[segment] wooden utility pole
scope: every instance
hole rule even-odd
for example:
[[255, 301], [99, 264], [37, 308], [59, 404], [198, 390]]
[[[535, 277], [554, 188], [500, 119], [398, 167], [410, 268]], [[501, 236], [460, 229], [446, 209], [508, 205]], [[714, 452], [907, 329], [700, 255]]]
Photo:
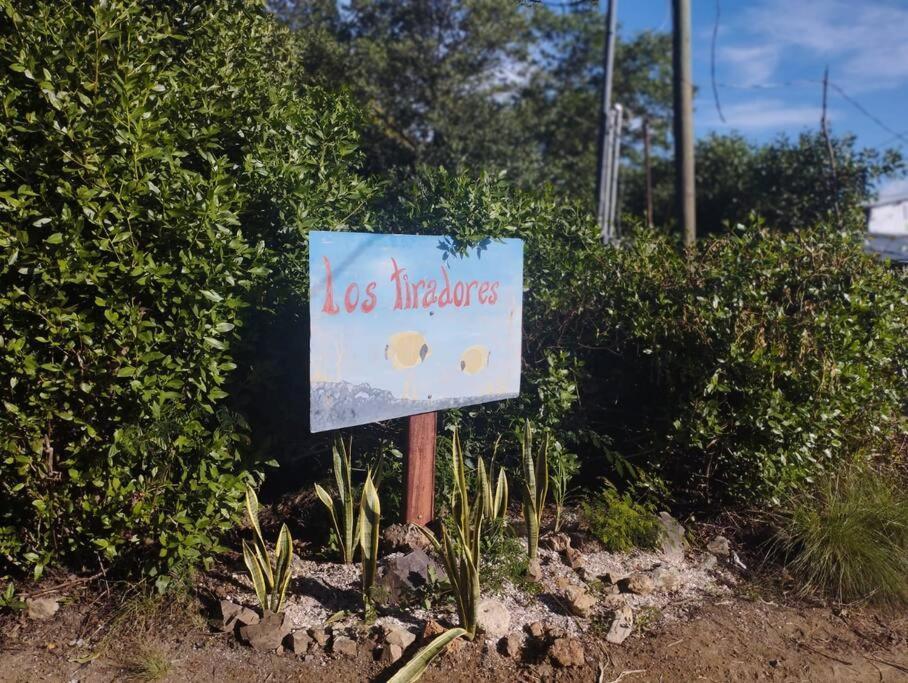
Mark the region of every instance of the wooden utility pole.
[[654, 224], [653, 210], [652, 179], [650, 137], [648, 118], [644, 117], [643, 122], [644, 153], [645, 181], [646, 217], [648, 227], [652, 228]]
[[435, 461], [437, 422], [437, 412], [409, 416], [408, 435], [408, 445], [405, 464], [406, 473], [404, 509], [405, 522], [424, 526], [434, 518]]
[[695, 175], [693, 127], [693, 92], [691, 50], [691, 21], [690, 0], [673, 0], [673, 71], [674, 125], [677, 211], [679, 222], [683, 232], [683, 243], [686, 248], [692, 247], [696, 238]]
[[601, 234], [604, 240], [610, 239], [610, 228], [608, 224], [608, 213], [607, 201], [611, 186], [609, 175], [610, 162], [608, 150], [609, 120], [611, 113], [611, 99], [617, 19], [617, 0], [608, 0], [608, 7], [606, 17], [606, 29], [603, 56], [603, 67], [604, 71], [598, 143], [597, 180], [596, 200], [597, 204], [597, 215]]
[[838, 187], [836, 162], [834, 150], [829, 132], [827, 113], [828, 85], [828, 80], [829, 70], [827, 65], [824, 71], [823, 81], [822, 100], [821, 129], [827, 149], [828, 158], [830, 170], [830, 191], [833, 201], [833, 206], [837, 222], [841, 226], [841, 218], [838, 200]]

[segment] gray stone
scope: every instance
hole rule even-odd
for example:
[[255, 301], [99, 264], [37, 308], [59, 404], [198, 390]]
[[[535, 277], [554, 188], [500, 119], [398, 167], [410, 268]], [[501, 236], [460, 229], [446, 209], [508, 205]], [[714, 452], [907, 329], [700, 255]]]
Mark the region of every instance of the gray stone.
[[504, 635], [509, 631], [511, 615], [509, 611], [501, 601], [494, 599], [486, 599], [481, 601], [477, 607], [477, 624], [481, 630], [493, 637], [499, 637]]
[[731, 552], [730, 543], [728, 539], [721, 535], [717, 535], [707, 546], [707, 550], [714, 555], [718, 557], [725, 557], [729, 556]]
[[529, 624], [526, 626], [526, 630], [529, 635], [536, 640], [540, 640], [544, 638], [545, 634], [545, 625], [541, 622], [537, 621]]
[[239, 626], [253, 624], [259, 622], [259, 615], [254, 611], [248, 608], [228, 600], [220, 600], [220, 606], [221, 618], [211, 622], [215, 627], [224, 632], [232, 631]]
[[580, 587], [571, 585], [565, 588], [564, 593], [564, 597], [570, 611], [575, 615], [580, 617], [587, 618], [596, 604], [596, 599], [584, 589]]
[[559, 553], [564, 552], [567, 548], [571, 547], [571, 539], [568, 534], [562, 532], [558, 533], [554, 533], [547, 536], [540, 541], [540, 545], [543, 547]]
[[672, 592], [678, 589], [681, 583], [680, 575], [677, 571], [664, 567], [658, 567], [650, 573], [656, 590], [667, 592]]
[[533, 582], [539, 582], [542, 577], [542, 570], [539, 558], [538, 557], [529, 561], [527, 568], [526, 575], [529, 580]]
[[437, 580], [446, 580], [446, 574], [440, 564], [430, 557], [422, 550], [415, 550], [405, 555], [394, 557], [387, 560], [376, 583], [388, 603], [396, 605], [403, 604], [414, 598], [419, 588], [429, 583], [432, 576]]
[[26, 598], [27, 614], [30, 619], [43, 620], [49, 619], [54, 616], [59, 609], [59, 604], [57, 600], [53, 598]]
[[382, 533], [382, 541], [387, 552], [400, 552], [407, 553], [417, 550], [427, 551], [432, 545], [415, 524], [405, 524], [397, 523], [389, 526], [384, 529]]
[[389, 665], [398, 661], [403, 655], [404, 649], [399, 646], [399, 645], [391, 643], [386, 643], [382, 648], [380, 660], [382, 664]]
[[505, 656], [514, 658], [519, 657], [522, 646], [523, 639], [519, 633], [512, 633], [500, 639], [498, 646], [499, 651]]
[[705, 571], [710, 571], [714, 569], [717, 565], [717, 559], [715, 555], [711, 554], [706, 554], [701, 561], [700, 568]]
[[302, 630], [298, 630], [293, 632], [284, 639], [283, 644], [286, 648], [295, 654], [300, 655], [307, 654], [314, 644], [314, 641], [309, 634]]
[[654, 588], [654, 582], [652, 578], [646, 574], [640, 572], [636, 572], [618, 581], [617, 584], [620, 590], [626, 593], [632, 593], [640, 595], [647, 595], [653, 592]]
[[634, 619], [632, 610], [629, 606], [625, 605], [616, 609], [614, 619], [606, 636], [606, 640], [610, 643], [617, 644], [621, 644], [633, 632]]
[[385, 643], [400, 647], [402, 651], [407, 649], [416, 639], [416, 635], [404, 629], [400, 629], [391, 627], [385, 627], [384, 638]]
[[661, 528], [660, 541], [662, 555], [669, 561], [677, 563], [683, 560], [685, 544], [685, 529], [678, 521], [667, 512], [665, 511], [659, 513], [659, 523]]
[[572, 547], [568, 546], [568, 548], [563, 552], [562, 556], [565, 564], [569, 566], [572, 569], [577, 570], [585, 566], [585, 557], [580, 551]]
[[357, 653], [357, 642], [349, 637], [337, 635], [332, 640], [332, 653], [339, 654], [351, 657], [355, 657]]
[[324, 628], [317, 627], [315, 628], [309, 628], [309, 635], [317, 645], [324, 649], [328, 641], [328, 635]]
[[290, 632], [290, 621], [286, 613], [277, 613], [266, 612], [261, 620], [257, 623], [242, 625], [239, 630], [240, 638], [249, 644], [253, 649], [265, 651], [274, 650], [281, 646], [283, 640]]
[[553, 663], [559, 667], [566, 668], [576, 666], [583, 666], [585, 662], [583, 647], [578, 639], [562, 637], [554, 640], [549, 650], [549, 655]]

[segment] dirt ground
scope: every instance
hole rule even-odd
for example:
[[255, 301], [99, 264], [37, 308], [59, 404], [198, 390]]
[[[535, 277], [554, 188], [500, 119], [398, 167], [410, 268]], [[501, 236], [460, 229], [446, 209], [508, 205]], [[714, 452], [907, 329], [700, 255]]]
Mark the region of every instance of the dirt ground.
[[[908, 681], [908, 614], [863, 607], [833, 609], [799, 603], [784, 604], [762, 587], [742, 583], [733, 596], [693, 606], [682, 620], [645, 624], [620, 646], [606, 643], [602, 631], [590, 625], [582, 636], [587, 664], [582, 667], [556, 669], [544, 661], [534, 662], [532, 655], [519, 662], [500, 654], [486, 643], [466, 644], [436, 660], [422, 680], [449, 683], [456, 681], [590, 681], [642, 683], [646, 681]], [[114, 622], [99, 616], [106, 596], [84, 589], [64, 601], [58, 614], [48, 621], [33, 621], [21, 614], [0, 616], [0, 681], [75, 681], [92, 682], [125, 680], [208, 681], [361, 681], [386, 679], [395, 670], [383, 667], [363, 644], [355, 658], [317, 652], [302, 659], [292, 654], [262, 654], [238, 643], [231, 635], [216, 632], [205, 622], [211, 611], [195, 596], [184, 597], [180, 602], [155, 606], [151, 613], [140, 608], [120, 613]]]

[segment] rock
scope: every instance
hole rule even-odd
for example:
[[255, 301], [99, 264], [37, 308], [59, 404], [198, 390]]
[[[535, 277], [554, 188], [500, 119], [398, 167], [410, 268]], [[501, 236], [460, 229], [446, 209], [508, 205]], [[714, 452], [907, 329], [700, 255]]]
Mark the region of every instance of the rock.
[[652, 578], [646, 574], [640, 572], [636, 572], [622, 579], [617, 582], [618, 588], [623, 592], [628, 593], [632, 593], [640, 595], [647, 595], [653, 592], [654, 588], [654, 582]]
[[602, 582], [607, 586], [612, 585], [617, 585], [620, 580], [625, 577], [613, 572], [607, 572], [600, 577]]
[[477, 607], [477, 624], [480, 629], [493, 637], [499, 637], [504, 635], [509, 631], [511, 615], [509, 611], [501, 601], [494, 599], [486, 599], [481, 601]]
[[277, 649], [285, 638], [290, 632], [290, 621], [286, 613], [277, 613], [266, 612], [261, 620], [256, 623], [241, 625], [239, 631], [240, 638], [256, 650], [268, 651]]
[[519, 657], [522, 646], [522, 638], [519, 633], [511, 633], [499, 641], [498, 646], [498, 650], [505, 656], [514, 658]]
[[538, 557], [529, 561], [526, 572], [526, 577], [533, 582], [539, 582], [542, 577], [542, 570], [539, 558]]
[[650, 574], [656, 590], [667, 592], [673, 592], [681, 585], [681, 579], [677, 571], [664, 567], [656, 567]]
[[562, 532], [558, 533], [554, 533], [547, 536], [540, 541], [540, 545], [543, 547], [559, 553], [564, 552], [567, 548], [571, 547], [571, 539], [568, 534]]
[[583, 666], [585, 662], [583, 647], [579, 640], [575, 638], [556, 638], [549, 650], [549, 655], [553, 663], [558, 666], [564, 668], [575, 666]]
[[416, 635], [404, 629], [399, 629], [391, 627], [386, 627], [384, 633], [384, 642], [390, 645], [397, 645], [402, 651], [407, 649], [410, 645], [414, 643], [416, 639]]
[[421, 642], [426, 643], [445, 632], [446, 630], [443, 626], [436, 621], [430, 620], [425, 623], [421, 636]]
[[220, 630], [225, 632], [232, 630], [235, 624], [236, 618], [242, 609], [242, 606], [231, 601], [222, 599], [219, 604], [221, 616], [217, 623], [216, 627]]
[[295, 654], [299, 655], [303, 655], [307, 653], [313, 645], [314, 641], [309, 634], [302, 630], [297, 630], [290, 634], [284, 640], [282, 645]]
[[731, 552], [730, 543], [728, 539], [721, 535], [717, 535], [707, 546], [707, 550], [714, 555], [718, 557], [725, 557], [729, 556]]
[[415, 550], [405, 555], [394, 557], [387, 560], [376, 582], [379, 591], [384, 594], [385, 599], [389, 604], [398, 605], [408, 602], [415, 597], [418, 589], [433, 580], [441, 580], [446, 579], [446, 575], [441, 565], [427, 555], [424, 550]]
[[659, 523], [661, 528], [660, 539], [661, 551], [666, 560], [677, 563], [683, 560], [685, 544], [685, 529], [678, 521], [667, 512], [665, 511], [659, 513]]
[[703, 558], [700, 564], [701, 570], [706, 571], [710, 571], [714, 569], [717, 565], [717, 559], [715, 555], [711, 554], [706, 554]]
[[309, 629], [309, 634], [312, 639], [319, 647], [324, 648], [328, 641], [328, 635], [324, 628], [317, 627]]
[[615, 617], [606, 636], [606, 640], [610, 643], [617, 644], [623, 643], [633, 630], [634, 621], [632, 609], [629, 606], [625, 605], [615, 610]]
[[410, 524], [403, 524], [397, 523], [389, 526], [384, 529], [382, 533], [382, 543], [388, 553], [393, 552], [398, 552], [409, 553], [416, 550], [427, 551], [431, 546], [429, 541], [419, 530], [416, 525]]
[[578, 550], [569, 546], [562, 554], [563, 561], [571, 568], [575, 570], [582, 568], [585, 564], [585, 556]]
[[242, 626], [258, 623], [259, 619], [259, 615], [252, 609], [237, 604], [229, 600], [220, 600], [220, 607], [221, 617], [217, 620], [212, 620], [212, 625], [216, 628], [224, 632], [228, 632]]
[[39, 620], [44, 620], [49, 619], [54, 616], [59, 609], [59, 604], [57, 600], [53, 598], [26, 598], [27, 612], [28, 618]]
[[577, 616], [587, 618], [596, 604], [596, 599], [583, 588], [576, 586], [568, 586], [564, 591], [564, 597], [570, 611]]
[[541, 622], [537, 621], [529, 624], [526, 626], [526, 630], [529, 635], [536, 640], [540, 640], [544, 638], [545, 634], [545, 625]]
[[398, 661], [403, 655], [403, 648], [396, 644], [386, 643], [382, 648], [380, 660], [382, 664], [389, 665]]
[[345, 636], [336, 635], [332, 640], [331, 651], [335, 654], [339, 654], [351, 657], [355, 657], [357, 654], [357, 644], [355, 640]]

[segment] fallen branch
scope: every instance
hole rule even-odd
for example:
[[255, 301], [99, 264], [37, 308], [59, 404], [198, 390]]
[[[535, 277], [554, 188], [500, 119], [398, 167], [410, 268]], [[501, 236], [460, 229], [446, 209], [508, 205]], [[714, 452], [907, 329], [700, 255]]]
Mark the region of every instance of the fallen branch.
[[644, 669], [637, 670], [627, 670], [623, 671], [617, 678], [608, 683], [619, 683], [625, 676], [629, 676], [635, 674], [645, 673], [647, 671]]
[[801, 646], [810, 651], [828, 658], [832, 660], [843, 664], [850, 667], [854, 666], [853, 662], [848, 661], [825, 652], [813, 647], [808, 644], [801, 641], [795, 641], [797, 645]]
[[871, 661], [878, 662], [901, 671], [907, 673], [908, 673], [908, 667], [876, 657], [872, 655], [867, 655], [862, 653], [862, 656]]
[[57, 592], [65, 588], [68, 588], [78, 584], [90, 582], [104, 575], [104, 572], [100, 572], [91, 576], [72, 579], [52, 587], [47, 588], [43, 588], [37, 591], [25, 592], [21, 594], [24, 597], [34, 597]]

